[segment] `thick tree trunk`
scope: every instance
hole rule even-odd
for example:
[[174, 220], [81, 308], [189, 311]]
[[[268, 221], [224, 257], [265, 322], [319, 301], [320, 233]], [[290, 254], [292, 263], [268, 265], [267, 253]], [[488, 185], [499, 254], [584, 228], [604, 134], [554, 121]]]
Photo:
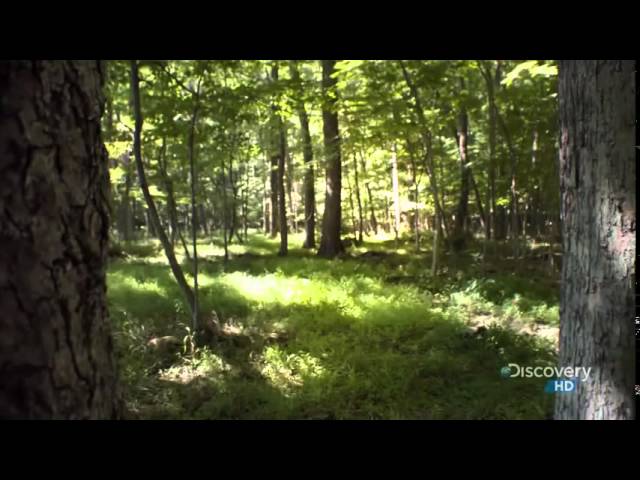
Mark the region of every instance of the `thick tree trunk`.
[[340, 237], [341, 221], [341, 159], [338, 117], [336, 110], [336, 95], [329, 95], [329, 90], [334, 90], [337, 82], [333, 76], [336, 60], [322, 60], [322, 67], [323, 73], [322, 82], [324, 101], [322, 112], [323, 120], [324, 145], [327, 165], [326, 170], [326, 180], [325, 209], [322, 224], [322, 235], [318, 255], [326, 257], [334, 257], [345, 251]]
[[560, 366], [592, 367], [589, 380], [579, 383], [576, 393], [556, 395], [555, 419], [631, 419], [635, 418], [634, 387], [635, 374], [634, 311], [636, 202], [635, 193], [636, 166], [635, 159], [635, 66], [633, 61], [561, 61], [559, 67], [559, 91], [561, 136], [560, 159], [561, 203], [563, 238], [560, 345]]
[[131, 60], [131, 87], [134, 99], [133, 103], [135, 123], [134, 140], [134, 153], [138, 176], [142, 192], [160, 241], [162, 245], [173, 274], [183, 294], [192, 313], [194, 310], [194, 295], [186, 280], [182, 269], [175, 256], [173, 248], [161, 224], [154, 200], [150, 194], [142, 161], [141, 144], [141, 135], [143, 120], [140, 101], [138, 67], [137, 61]]
[[3, 61], [0, 65], [0, 230], [0, 419], [120, 419], [122, 408], [118, 388], [106, 294], [106, 271], [109, 218], [108, 208], [109, 184], [107, 153], [101, 140], [100, 123], [104, 101], [102, 92], [104, 64], [94, 61]]

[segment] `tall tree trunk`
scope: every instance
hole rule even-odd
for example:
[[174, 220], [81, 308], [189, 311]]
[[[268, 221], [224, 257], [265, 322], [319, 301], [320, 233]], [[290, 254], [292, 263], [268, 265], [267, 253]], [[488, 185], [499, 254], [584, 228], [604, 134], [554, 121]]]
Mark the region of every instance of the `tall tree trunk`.
[[270, 199], [271, 221], [270, 233], [272, 238], [274, 238], [279, 234], [278, 213], [278, 155], [271, 151], [270, 156]]
[[358, 229], [353, 198], [353, 190], [349, 175], [349, 170], [348, 172], [347, 164], [345, 164], [345, 169], [344, 173], [347, 181], [347, 187], [349, 198], [350, 214], [354, 238], [356, 238], [356, 233]]
[[270, 185], [271, 173], [270, 156], [267, 148], [267, 157], [265, 162], [266, 166], [267, 174], [263, 181], [264, 186], [263, 191], [263, 211], [264, 235], [270, 235], [272, 226]]
[[485, 80], [487, 91], [487, 99], [489, 114], [489, 175], [488, 202], [487, 207], [489, 214], [485, 226], [487, 239], [493, 238], [492, 233], [495, 238], [496, 212], [496, 193], [495, 182], [496, 176], [495, 172], [496, 158], [496, 114], [495, 91], [500, 81], [500, 61], [496, 67], [495, 74], [493, 73], [490, 62], [480, 62], [480, 70]]
[[171, 230], [171, 243], [172, 247], [175, 246], [176, 237], [179, 236], [185, 251], [186, 257], [190, 260], [190, 255], [187, 247], [178, 225], [178, 221], [177, 212], [174, 194], [173, 184], [169, 176], [166, 161], [166, 138], [163, 136], [158, 162], [160, 178], [166, 192], [167, 198], [167, 212], [169, 219], [169, 223]]
[[400, 221], [400, 213], [399, 190], [398, 172], [397, 155], [397, 150], [395, 142], [392, 146], [391, 165], [392, 187], [394, 210], [394, 222], [393, 226], [394, 230], [396, 245], [396, 247], [399, 239]]
[[341, 159], [338, 117], [336, 110], [336, 91], [333, 95], [329, 95], [329, 90], [335, 90], [337, 81], [333, 76], [336, 60], [322, 60], [322, 65], [323, 109], [322, 107], [324, 143], [326, 159], [326, 183], [325, 206], [322, 224], [322, 234], [318, 255], [326, 257], [335, 257], [345, 250], [340, 237], [341, 221]]
[[125, 188], [121, 206], [122, 212], [122, 224], [121, 239], [127, 242], [133, 239], [133, 219], [131, 201], [131, 177], [130, 166], [131, 164], [129, 154], [126, 154], [124, 158], [125, 165]]
[[432, 257], [431, 272], [432, 276], [435, 276], [437, 272], [438, 260], [439, 233], [441, 229], [440, 226], [441, 220], [439, 216], [438, 211], [436, 210], [434, 223], [434, 229], [432, 249]]
[[285, 172], [287, 196], [289, 207], [289, 214], [290, 220], [289, 222], [292, 232], [297, 232], [296, 221], [296, 208], [294, 203], [292, 194], [293, 186], [293, 179], [294, 173], [292, 156], [290, 154], [286, 140], [286, 130], [283, 126], [284, 138], [284, 146], [283, 150], [285, 153]]
[[421, 134], [425, 150], [425, 162], [430, 179], [430, 184], [434, 200], [435, 207], [439, 214], [441, 221], [439, 225], [444, 226], [444, 232], [448, 238], [448, 230], [444, 213], [443, 206], [444, 202], [441, 203], [439, 197], [439, 190], [433, 158], [432, 145], [432, 136], [424, 115], [419, 93], [408, 71], [405, 66], [403, 61], [399, 61], [403, 76], [413, 98], [413, 107], [422, 130]]
[[[272, 163], [274, 162], [277, 169], [276, 174], [277, 200], [278, 220], [280, 232], [280, 246], [278, 256], [286, 256], [288, 252], [288, 228], [286, 204], [285, 189], [285, 166], [286, 144], [286, 135], [284, 123], [280, 114], [280, 109], [274, 102], [271, 107], [272, 109], [274, 127], [271, 133], [273, 141]], [[278, 64], [275, 60], [271, 70], [271, 78], [274, 83], [278, 83]]]
[[106, 271], [109, 224], [108, 200], [109, 196], [108, 157], [100, 135], [100, 121], [104, 99], [102, 93], [104, 64], [94, 61], [3, 61], [0, 65], [0, 277], [0, 419], [119, 419], [122, 412], [106, 296]]
[[245, 171], [245, 184], [243, 189], [242, 198], [242, 217], [243, 225], [244, 241], [247, 242], [248, 240], [248, 205], [249, 183], [249, 170], [248, 165]]
[[[375, 206], [373, 201], [373, 197], [370, 185], [370, 182], [365, 180], [365, 187], [367, 191], [370, 209], [370, 216], [371, 226], [376, 236], [378, 233], [378, 223], [375, 214]], [[366, 162], [363, 154], [360, 149], [360, 156], [362, 167], [362, 171], [365, 178], [367, 174], [366, 166]]]
[[510, 224], [512, 247], [514, 256], [518, 257], [519, 253], [518, 244], [518, 236], [519, 231], [518, 226], [518, 200], [516, 184], [517, 164], [517, 157], [510, 133], [504, 120], [497, 110], [496, 111], [497, 119], [502, 130], [506, 141], [509, 153], [511, 169], [510, 172]]
[[190, 171], [191, 201], [192, 233], [192, 242], [193, 254], [192, 259], [194, 283], [193, 288], [192, 332], [197, 332], [199, 327], [198, 320], [199, 309], [198, 300], [198, 266], [197, 243], [197, 231], [198, 223], [196, 194], [197, 188], [197, 178], [195, 160], [195, 133], [199, 104], [200, 83], [198, 82], [197, 92], [192, 95], [194, 106], [190, 126], [188, 144]]
[[407, 150], [409, 154], [411, 165], [411, 174], [414, 191], [413, 190], [414, 200], [414, 220], [413, 224], [414, 234], [414, 239], [416, 251], [420, 252], [420, 232], [419, 209], [419, 182], [417, 174], [417, 163], [414, 148], [408, 136], [407, 135], [406, 142]]
[[353, 163], [355, 187], [356, 197], [358, 209], [358, 244], [362, 244], [363, 240], [363, 211], [359, 183], [358, 167], [357, 160], [355, 152], [353, 154]]
[[237, 188], [234, 174], [233, 159], [233, 146], [232, 151], [229, 157], [228, 179], [231, 190], [231, 200], [229, 210], [229, 222], [228, 243], [232, 243], [234, 234], [236, 234], [237, 230]]
[[220, 179], [222, 192], [223, 206], [222, 230], [223, 236], [224, 259], [225, 263], [229, 260], [228, 247], [229, 213], [228, 208], [227, 180], [227, 177], [225, 171], [226, 166], [225, 165], [224, 157], [222, 157]]
[[[316, 213], [315, 202], [315, 182], [313, 160], [313, 152], [308, 117], [303, 100], [299, 100], [297, 106], [300, 128], [302, 137], [303, 157], [305, 167], [304, 184], [305, 226], [305, 239], [303, 244], [303, 248], [315, 248], [315, 217]], [[301, 82], [296, 60], [290, 62], [290, 75], [292, 80], [297, 83]], [[300, 85], [298, 88], [299, 96], [303, 93]]]
[[561, 61], [559, 67], [559, 90], [561, 135], [560, 156], [561, 204], [563, 235], [562, 283], [560, 315], [560, 366], [592, 367], [589, 380], [579, 383], [575, 393], [556, 395], [555, 419], [635, 419], [634, 383], [635, 377], [634, 311], [636, 202], [635, 193], [636, 166], [635, 137], [635, 66], [633, 61]]
[[467, 110], [463, 108], [458, 118], [457, 135], [458, 148], [460, 160], [461, 180], [460, 193], [455, 222], [455, 231], [453, 245], [457, 250], [465, 249], [467, 233], [465, 227], [468, 211], [468, 204], [470, 181], [470, 170], [468, 166], [468, 150], [467, 146], [468, 124]]
[[171, 244], [161, 224], [155, 204], [154, 200], [150, 194], [142, 161], [141, 144], [141, 135], [143, 120], [141, 109], [139, 90], [139, 86], [138, 65], [136, 60], [131, 60], [131, 86], [133, 97], [133, 103], [135, 123], [134, 138], [134, 153], [138, 176], [139, 181], [142, 192], [160, 241], [162, 245], [173, 274], [183, 294], [192, 313], [194, 312], [194, 294], [187, 282], [182, 269], [180, 265], [177, 261]]

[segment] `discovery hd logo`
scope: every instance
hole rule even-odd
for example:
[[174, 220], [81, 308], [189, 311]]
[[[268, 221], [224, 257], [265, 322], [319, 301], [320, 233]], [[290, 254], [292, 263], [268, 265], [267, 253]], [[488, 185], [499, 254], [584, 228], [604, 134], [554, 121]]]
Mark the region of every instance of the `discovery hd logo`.
[[584, 382], [588, 380], [591, 373], [591, 367], [543, 367], [521, 366], [517, 364], [510, 364], [500, 369], [500, 373], [503, 378], [547, 378], [549, 379], [545, 385], [545, 392], [550, 393], [570, 393], [575, 392], [578, 386], [579, 382]]

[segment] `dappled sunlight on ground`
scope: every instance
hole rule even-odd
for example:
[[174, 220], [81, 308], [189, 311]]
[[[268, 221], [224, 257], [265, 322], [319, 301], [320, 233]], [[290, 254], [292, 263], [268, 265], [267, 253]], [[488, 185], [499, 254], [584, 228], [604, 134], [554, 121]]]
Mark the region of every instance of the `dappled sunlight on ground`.
[[[300, 248], [292, 248], [290, 258], [277, 257], [278, 240], [254, 234], [225, 264], [218, 249], [199, 247], [208, 260], [202, 263], [200, 300], [203, 313], [214, 310], [229, 331], [209, 347], [199, 350], [193, 358], [179, 351], [169, 358], [161, 358], [142, 347], [151, 335], [174, 335], [182, 340], [190, 321], [186, 307], [168, 267], [129, 258], [112, 264], [108, 275], [111, 312], [119, 331], [118, 344], [132, 411], [145, 418], [547, 418], [552, 402], [537, 379], [505, 380], [499, 377], [499, 368], [510, 362], [548, 364], [554, 360], [553, 345], [530, 326], [556, 328], [558, 311], [551, 280], [513, 276], [499, 268], [489, 276], [477, 268], [463, 268], [456, 257], [446, 266], [451, 275], [429, 275], [429, 252], [415, 253], [409, 239], [397, 249], [393, 238], [384, 238], [350, 250], [346, 257], [332, 261], [318, 258]], [[301, 245], [301, 235], [292, 235], [291, 245]], [[360, 257], [364, 250], [380, 254]], [[529, 335], [523, 334], [521, 325], [530, 327]]]

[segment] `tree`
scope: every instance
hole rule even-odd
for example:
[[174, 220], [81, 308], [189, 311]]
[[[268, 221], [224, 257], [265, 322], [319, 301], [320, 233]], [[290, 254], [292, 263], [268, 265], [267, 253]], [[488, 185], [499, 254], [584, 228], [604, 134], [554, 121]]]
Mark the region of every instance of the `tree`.
[[297, 61], [290, 61], [290, 72], [291, 78], [297, 87], [296, 91], [297, 107], [303, 146], [303, 155], [305, 168], [304, 185], [305, 227], [305, 239], [303, 243], [303, 248], [315, 248], [315, 182], [313, 162], [313, 151], [309, 125], [308, 115], [305, 106], [304, 101], [299, 99], [303, 92], [299, 85], [300, 81], [300, 76], [298, 68]]
[[560, 347], [560, 366], [593, 367], [589, 381], [580, 383], [575, 394], [558, 396], [555, 411], [556, 419], [631, 419], [635, 417], [633, 393], [635, 374], [634, 326], [635, 232], [636, 204], [634, 189], [636, 175], [634, 122], [635, 118], [635, 67], [633, 61], [562, 61], [559, 66], [559, 88], [561, 139], [560, 154], [561, 206], [564, 254], [562, 272]]
[[147, 181], [142, 160], [141, 137], [143, 118], [141, 110], [141, 106], [139, 86], [139, 70], [137, 60], [131, 60], [131, 87], [133, 99], [133, 106], [135, 122], [134, 139], [134, 153], [140, 187], [143, 193], [151, 219], [155, 226], [158, 237], [162, 245], [173, 274], [182, 292], [193, 315], [196, 310], [194, 293], [189, 286], [184, 275], [182, 268], [176, 259], [172, 244], [169, 240], [160, 221], [159, 215], [154, 201], [151, 195]]
[[322, 113], [325, 154], [327, 163], [326, 172], [326, 186], [325, 209], [322, 224], [322, 235], [318, 255], [326, 257], [334, 257], [345, 251], [340, 237], [341, 221], [341, 159], [338, 117], [336, 110], [336, 81], [333, 76], [335, 69], [335, 60], [322, 60], [322, 82], [324, 97]]
[[104, 64], [94, 61], [10, 61], [0, 63], [0, 249], [0, 414], [3, 418], [58, 419], [115, 419], [121, 416], [121, 410], [106, 297], [106, 268], [109, 221], [109, 184], [107, 154], [101, 138], [100, 123], [103, 107]]

